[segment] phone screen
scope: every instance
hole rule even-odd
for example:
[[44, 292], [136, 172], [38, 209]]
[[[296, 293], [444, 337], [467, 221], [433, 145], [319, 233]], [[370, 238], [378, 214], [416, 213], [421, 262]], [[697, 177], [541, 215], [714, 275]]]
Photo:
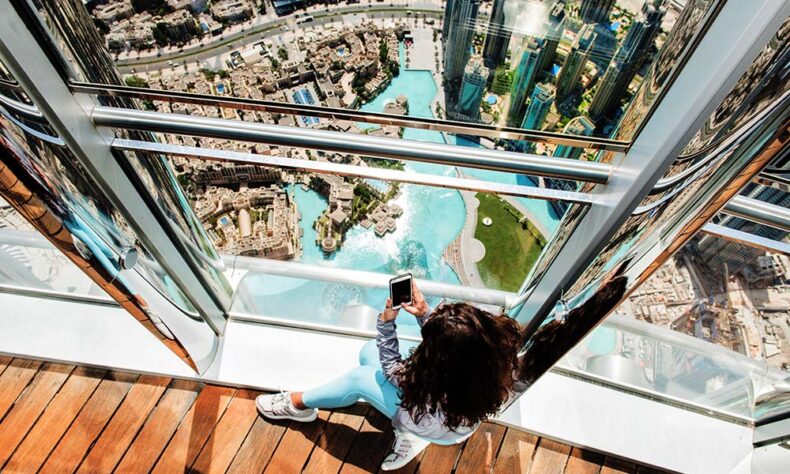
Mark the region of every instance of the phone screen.
[[411, 282], [411, 276], [406, 277], [397, 277], [391, 281], [390, 285], [393, 308], [398, 308], [405, 304], [410, 304], [412, 300]]

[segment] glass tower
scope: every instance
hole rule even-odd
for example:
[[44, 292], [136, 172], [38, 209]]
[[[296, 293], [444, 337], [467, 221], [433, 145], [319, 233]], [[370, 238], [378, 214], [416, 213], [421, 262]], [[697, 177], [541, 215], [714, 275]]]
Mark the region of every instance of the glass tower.
[[607, 23], [613, 7], [615, 3], [615, 0], [582, 0], [580, 7], [580, 16], [585, 23]]
[[533, 90], [521, 127], [525, 129], [540, 129], [547, 116], [554, 101], [556, 91], [553, 85], [546, 83], [536, 84]]
[[597, 35], [593, 24], [585, 24], [579, 31], [573, 44], [571, 50], [562, 67], [557, 82], [557, 96], [562, 99], [568, 96], [576, 87], [580, 77], [584, 70], [589, 55], [592, 51]]
[[[591, 136], [595, 128], [595, 124], [591, 119], [586, 116], [578, 116], [570, 121], [563, 129], [563, 133], [568, 134], [584, 136]], [[580, 157], [583, 150], [581, 148], [562, 145], [558, 145], [552, 156], [576, 159]]]
[[492, 67], [498, 66], [504, 63], [512, 32], [512, 26], [513, 16], [509, 11], [508, 6], [512, 6], [513, 2], [508, 0], [494, 0], [491, 16], [487, 28], [483, 54], [487, 64]]
[[472, 43], [475, 31], [474, 27], [479, 7], [479, 0], [452, 0], [448, 5], [444, 26], [444, 76], [446, 81], [451, 84], [460, 82], [465, 68], [470, 58]]
[[512, 123], [517, 124], [521, 122], [525, 107], [525, 100], [534, 83], [536, 82], [539, 72], [539, 67], [544, 43], [542, 39], [530, 37], [526, 41], [515, 72], [515, 77], [511, 91], [509, 115], [508, 118]]
[[471, 60], [465, 69], [457, 105], [457, 115], [459, 120], [464, 120], [475, 121], [479, 119], [480, 111], [480, 106], [484, 93], [489, 74], [489, 70], [483, 65], [483, 61], [475, 58]]
[[565, 13], [565, 4], [561, 1], [557, 1], [551, 8], [544, 22], [544, 43], [543, 54], [539, 68], [540, 71], [550, 68], [553, 62], [556, 52], [557, 47], [562, 37], [565, 25], [566, 14]]
[[647, 2], [640, 13], [631, 26], [622, 45], [617, 52], [606, 70], [590, 106], [589, 113], [592, 118], [597, 119], [609, 113], [618, 106], [630, 83], [647, 56], [660, 29], [661, 24], [666, 12], [659, 2], [653, 3]]

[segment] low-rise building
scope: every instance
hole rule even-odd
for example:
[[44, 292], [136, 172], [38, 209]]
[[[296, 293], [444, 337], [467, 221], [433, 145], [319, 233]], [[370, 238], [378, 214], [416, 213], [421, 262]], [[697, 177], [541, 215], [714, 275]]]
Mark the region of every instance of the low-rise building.
[[213, 16], [216, 20], [225, 23], [236, 23], [245, 21], [253, 16], [253, 5], [247, 0], [223, 0], [216, 2], [212, 2], [210, 9]]

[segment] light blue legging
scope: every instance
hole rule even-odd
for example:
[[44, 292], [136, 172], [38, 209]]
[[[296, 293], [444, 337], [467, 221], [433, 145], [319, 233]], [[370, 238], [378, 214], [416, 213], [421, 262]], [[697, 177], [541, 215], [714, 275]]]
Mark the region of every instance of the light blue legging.
[[[319, 387], [304, 392], [302, 398], [305, 405], [310, 408], [320, 408], [329, 409], [349, 406], [361, 399], [369, 403], [391, 420], [394, 416], [400, 402], [400, 394], [398, 389], [388, 381], [383, 373], [375, 340], [371, 340], [363, 346], [360, 352], [359, 359], [360, 366]], [[408, 351], [414, 344], [400, 340], [400, 351], [405, 357]]]

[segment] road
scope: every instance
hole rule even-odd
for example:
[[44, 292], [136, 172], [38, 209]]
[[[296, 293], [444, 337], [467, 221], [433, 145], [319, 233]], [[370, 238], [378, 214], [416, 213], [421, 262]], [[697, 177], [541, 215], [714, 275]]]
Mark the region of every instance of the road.
[[425, 1], [411, 4], [407, 2], [389, 5], [381, 4], [358, 4], [326, 10], [323, 8], [319, 10], [314, 8], [307, 12], [314, 17], [314, 21], [301, 25], [296, 24], [298, 17], [291, 15], [283, 17], [258, 16], [264, 20], [254, 22], [249, 26], [221, 36], [210, 42], [200, 42], [184, 48], [166, 48], [155, 51], [141, 53], [134, 57], [119, 57], [116, 61], [116, 65], [122, 73], [132, 72], [132, 69], [149, 68], [156, 69], [166, 65], [170, 61], [201, 61], [231, 50], [236, 49], [287, 31], [293, 31], [298, 26], [304, 29], [311, 29], [336, 20], [345, 15], [364, 14], [371, 18], [400, 17], [408, 15], [409, 10], [415, 15], [439, 18], [443, 12], [440, 1]]

